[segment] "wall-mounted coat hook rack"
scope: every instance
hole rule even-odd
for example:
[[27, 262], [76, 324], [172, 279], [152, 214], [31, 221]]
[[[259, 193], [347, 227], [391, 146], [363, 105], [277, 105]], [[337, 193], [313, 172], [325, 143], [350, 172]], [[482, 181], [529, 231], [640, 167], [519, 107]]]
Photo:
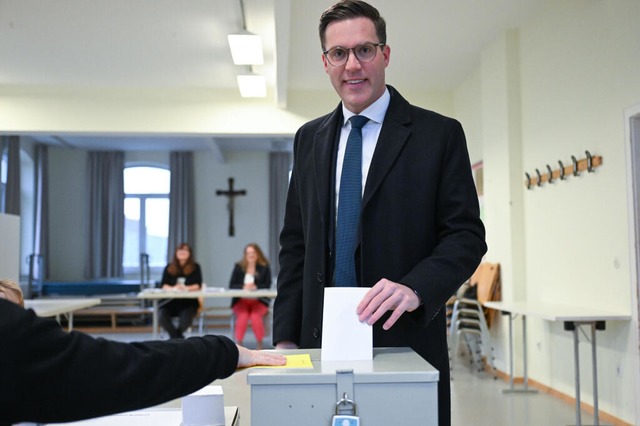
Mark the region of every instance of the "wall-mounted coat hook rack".
[[571, 155], [571, 165], [565, 166], [561, 160], [557, 161], [560, 168], [553, 170], [549, 164], [546, 164], [547, 173], [542, 174], [539, 169], [535, 168], [535, 175], [531, 176], [529, 173], [525, 172], [525, 185], [529, 190], [534, 186], [541, 186], [545, 183], [554, 183], [558, 179], [563, 181], [567, 180], [567, 177], [572, 175], [576, 177], [580, 175], [580, 172], [587, 171], [589, 174], [595, 172], [595, 169], [603, 164], [603, 157], [591, 155], [590, 151], [585, 151], [586, 157], [577, 161], [575, 156]]

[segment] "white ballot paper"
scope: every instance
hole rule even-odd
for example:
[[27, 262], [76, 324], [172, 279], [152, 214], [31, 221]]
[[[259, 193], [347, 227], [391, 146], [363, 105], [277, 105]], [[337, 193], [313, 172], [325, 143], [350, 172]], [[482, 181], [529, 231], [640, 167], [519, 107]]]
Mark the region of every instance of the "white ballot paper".
[[372, 360], [373, 354], [373, 344], [372, 327], [364, 322], [360, 322], [356, 313], [356, 309], [359, 303], [370, 288], [364, 287], [331, 287], [324, 290], [324, 298], [323, 321], [321, 356], [321, 361], [368, 360]]

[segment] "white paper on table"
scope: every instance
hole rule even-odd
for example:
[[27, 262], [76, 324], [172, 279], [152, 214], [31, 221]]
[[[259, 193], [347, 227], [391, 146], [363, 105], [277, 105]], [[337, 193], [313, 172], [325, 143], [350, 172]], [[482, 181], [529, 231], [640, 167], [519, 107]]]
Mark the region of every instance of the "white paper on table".
[[224, 401], [224, 394], [222, 386], [209, 385], [204, 387], [197, 391], [182, 398], [182, 426], [203, 426], [207, 425], [212, 426], [225, 426]]
[[115, 425], [122, 426], [181, 426], [182, 414], [180, 410], [170, 409], [164, 409], [162, 410], [145, 410], [128, 412], [102, 417], [95, 418], [71, 423], [55, 424], [55, 426], [111, 426]]
[[372, 327], [364, 322], [360, 322], [356, 313], [356, 309], [359, 303], [370, 288], [364, 287], [332, 287], [325, 288], [324, 295], [321, 356], [321, 361], [366, 360], [371, 360], [373, 356], [373, 344]]
[[[128, 412], [117, 414], [75, 422], [66, 423], [46, 424], [52, 426], [155, 426], [182, 426], [182, 410], [173, 408], [151, 408], [142, 410]], [[238, 406], [228, 406], [224, 407], [225, 415], [225, 425], [238, 425]]]

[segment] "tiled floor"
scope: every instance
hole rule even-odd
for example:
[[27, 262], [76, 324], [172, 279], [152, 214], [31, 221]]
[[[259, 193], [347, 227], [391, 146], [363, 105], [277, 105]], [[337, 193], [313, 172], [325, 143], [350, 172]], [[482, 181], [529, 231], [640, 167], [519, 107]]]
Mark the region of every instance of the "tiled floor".
[[[478, 372], [459, 359], [455, 367], [451, 384], [452, 400], [452, 425], [459, 425], [524, 426], [575, 425], [576, 419], [575, 406], [567, 403], [544, 392], [530, 393], [504, 393], [503, 390], [508, 388], [508, 383], [499, 379], [494, 379], [492, 375], [486, 372]], [[581, 425], [593, 425], [594, 421], [592, 416], [582, 411], [581, 416]]]
[[[532, 394], [502, 393], [509, 386], [505, 381], [493, 378], [489, 373], [476, 371], [462, 357], [458, 357], [456, 363], [451, 384], [452, 400], [452, 425], [505, 426], [537, 426], [560, 425], [576, 425], [575, 407], [543, 392]], [[151, 333], [99, 333], [93, 332], [92, 335], [123, 341], [136, 341], [150, 339]], [[249, 330], [244, 342], [247, 347], [255, 347], [255, 341], [252, 334]], [[593, 417], [582, 411], [582, 425], [593, 425]], [[228, 330], [212, 330], [211, 332], [229, 336]]]

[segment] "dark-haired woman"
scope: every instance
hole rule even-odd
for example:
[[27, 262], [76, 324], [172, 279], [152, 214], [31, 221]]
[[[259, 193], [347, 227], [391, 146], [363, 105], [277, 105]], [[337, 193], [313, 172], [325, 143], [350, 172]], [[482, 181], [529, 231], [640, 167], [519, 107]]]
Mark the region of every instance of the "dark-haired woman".
[[[172, 261], [165, 267], [162, 278], [162, 289], [173, 291], [200, 291], [202, 284], [202, 275], [200, 265], [194, 261], [191, 247], [187, 244], [183, 243], [176, 248]], [[183, 333], [191, 326], [198, 309], [198, 300], [195, 298], [178, 298], [170, 300], [159, 309], [159, 323], [169, 334], [170, 338], [184, 338]], [[178, 327], [174, 325], [172, 320], [175, 316], [179, 318]]]

